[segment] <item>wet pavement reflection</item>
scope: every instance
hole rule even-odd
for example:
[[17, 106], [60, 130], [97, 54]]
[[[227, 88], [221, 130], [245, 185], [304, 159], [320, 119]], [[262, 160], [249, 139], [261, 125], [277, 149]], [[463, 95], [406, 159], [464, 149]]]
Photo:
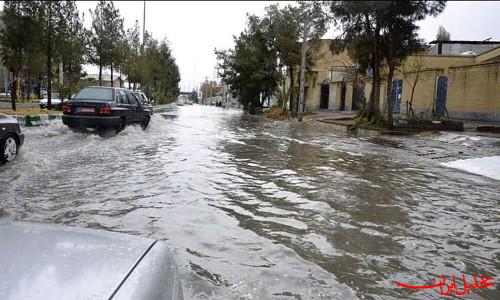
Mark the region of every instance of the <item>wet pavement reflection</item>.
[[[187, 299], [363, 299], [436, 298], [440, 293], [435, 290], [409, 291], [394, 285], [395, 280], [416, 285], [429, 284], [433, 277], [478, 273], [492, 275], [497, 281], [500, 275], [500, 186], [498, 181], [446, 168], [416, 152], [417, 146], [395, 137], [389, 144], [372, 139], [352, 137], [332, 131], [330, 125], [317, 122], [293, 123], [274, 121], [244, 114], [234, 110], [194, 105], [170, 108], [155, 114], [150, 128], [144, 131], [137, 127], [129, 127], [118, 135], [105, 139], [92, 134], [73, 133], [57, 121], [46, 127], [25, 129], [26, 141], [16, 162], [0, 167], [0, 217], [18, 220], [33, 221], [102, 229], [168, 240], [179, 266]], [[499, 291], [497, 287], [472, 292], [477, 299], [498, 299]], [[499, 147], [487, 150], [499, 155]], [[434, 147], [430, 138], [427, 147]]]

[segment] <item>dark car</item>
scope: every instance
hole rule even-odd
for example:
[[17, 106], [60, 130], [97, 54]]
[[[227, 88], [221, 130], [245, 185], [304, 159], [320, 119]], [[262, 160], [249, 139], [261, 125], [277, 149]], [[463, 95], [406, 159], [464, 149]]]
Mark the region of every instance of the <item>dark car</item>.
[[62, 122], [70, 128], [78, 130], [82, 129], [91, 128], [96, 129], [99, 135], [106, 135], [110, 130], [123, 131], [128, 124], [139, 124], [144, 130], [148, 127], [151, 117], [151, 112], [148, 107], [143, 105], [128, 89], [109, 87], [86, 87], [79, 92], [71, 101], [66, 101], [63, 106]]
[[152, 101], [150, 101], [142, 91], [132, 91], [132, 92], [136, 97], [137, 98], [141, 101], [143, 105], [148, 107], [151, 112], [151, 115], [153, 115], [153, 108]]
[[24, 141], [24, 134], [21, 133], [19, 122], [14, 118], [8, 116], [4, 114], [0, 114], [0, 163], [3, 163], [11, 161], [15, 158], [18, 152], [20, 147]]

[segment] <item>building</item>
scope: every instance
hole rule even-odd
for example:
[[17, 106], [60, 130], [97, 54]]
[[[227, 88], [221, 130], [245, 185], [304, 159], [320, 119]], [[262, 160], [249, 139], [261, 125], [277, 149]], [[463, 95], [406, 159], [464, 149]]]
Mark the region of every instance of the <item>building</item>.
[[470, 53], [472, 55], [477, 55], [493, 49], [499, 47], [500, 47], [500, 41], [491, 41], [487, 40], [483, 41], [460, 41], [456, 40], [444, 41], [438, 41], [436, 40], [429, 43], [431, 45], [428, 51], [429, 54], [450, 55], [458, 55]]
[[[81, 79], [83, 80], [87, 80], [93, 82], [97, 85], [99, 82], [99, 75], [97, 74], [87, 74], [86, 76]], [[113, 79], [113, 87], [123, 87], [123, 81], [120, 75], [118, 74], [114, 74]], [[109, 74], [102, 74], [102, 86], [111, 86], [111, 75]]]
[[[410, 99], [412, 99], [414, 113], [424, 112], [456, 118], [500, 121], [500, 42], [458, 41], [443, 41], [439, 52], [439, 43], [431, 47], [428, 52], [411, 56], [396, 70], [393, 82], [393, 101], [394, 113], [405, 113], [409, 108]], [[346, 53], [334, 54], [330, 51], [331, 40], [322, 40], [315, 63], [306, 74], [304, 109], [311, 111], [320, 109], [353, 111], [361, 109], [364, 102], [368, 100], [371, 89], [371, 79], [369, 71], [362, 75]], [[386, 94], [387, 82], [383, 82], [380, 90], [381, 110], [386, 111]], [[297, 70], [293, 83], [294, 95], [297, 100], [299, 83]], [[286, 86], [291, 86], [289, 77]]]

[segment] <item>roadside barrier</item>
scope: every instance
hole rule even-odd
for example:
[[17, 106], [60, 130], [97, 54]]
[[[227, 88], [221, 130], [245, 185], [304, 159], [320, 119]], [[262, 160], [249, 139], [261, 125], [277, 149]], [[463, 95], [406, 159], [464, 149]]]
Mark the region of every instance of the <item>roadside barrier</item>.
[[55, 115], [41, 114], [39, 115], [31, 115], [23, 116], [17, 115], [11, 116], [15, 118], [16, 118], [21, 126], [29, 127], [40, 126], [45, 126], [49, 124], [51, 120], [60, 120], [62, 115], [61, 114]]

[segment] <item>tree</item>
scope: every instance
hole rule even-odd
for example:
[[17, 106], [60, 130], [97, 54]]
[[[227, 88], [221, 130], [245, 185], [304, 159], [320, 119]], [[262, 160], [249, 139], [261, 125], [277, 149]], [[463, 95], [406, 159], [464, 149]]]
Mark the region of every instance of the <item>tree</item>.
[[99, 85], [102, 85], [102, 67], [111, 67], [111, 84], [113, 84], [113, 66], [119, 65], [121, 60], [120, 53], [122, 45], [123, 29], [123, 18], [120, 17], [118, 9], [115, 8], [112, 1], [106, 1], [100, 0], [97, 5], [93, 13], [91, 10], [92, 19], [93, 17], [90, 38], [90, 43], [91, 47], [90, 52], [90, 62], [99, 66]]
[[[299, 9], [290, 5], [280, 8], [278, 4], [267, 6], [266, 11], [265, 19], [268, 25], [268, 37], [273, 45], [278, 57], [278, 64], [279, 74], [283, 73], [282, 68], [286, 66], [286, 71], [290, 80], [290, 87], [286, 91], [286, 76], [281, 75], [281, 90], [279, 92], [282, 103], [284, 109], [287, 105], [287, 99], [290, 99], [290, 109], [295, 116], [298, 111], [298, 101], [295, 100], [293, 87], [294, 73], [296, 66], [300, 64], [301, 53], [301, 49], [299, 41], [299, 19], [296, 17], [299, 16]], [[310, 66], [311, 60], [310, 54], [307, 58]]]
[[126, 33], [125, 38], [123, 58], [122, 64], [123, 63], [122, 69], [123, 73], [127, 76], [127, 80], [129, 85], [129, 89], [131, 88], [130, 84], [133, 84], [133, 89], [136, 90], [136, 84], [139, 80], [138, 63], [140, 52], [141, 45], [140, 38], [140, 31], [137, 19], [133, 28], [129, 28]]
[[[336, 40], [331, 49], [336, 52], [347, 49], [352, 59], [358, 63], [360, 72], [370, 69], [372, 70], [372, 88], [369, 101], [360, 113], [360, 118], [366, 118], [368, 122], [373, 123], [378, 122], [381, 118], [379, 109], [380, 105], [380, 88], [382, 64], [384, 58], [388, 68], [388, 87], [387, 91], [388, 101], [388, 118], [392, 119], [392, 76], [395, 69], [405, 57], [418, 51], [421, 47], [421, 43], [416, 33], [418, 27], [414, 24], [428, 15], [436, 15], [444, 9], [445, 1], [367, 1], [363, 2], [345, 1], [336, 1], [331, 4], [331, 9], [338, 23], [342, 25], [343, 32]], [[391, 120], [388, 126], [392, 126]]]
[[71, 99], [71, 97], [80, 87], [79, 83], [82, 76], [82, 65], [85, 61], [86, 47], [86, 32], [83, 26], [83, 19], [80, 18], [76, 5], [73, 1], [68, 1], [64, 7], [64, 26], [61, 26], [60, 33], [64, 38], [60, 39], [61, 44], [56, 44], [62, 65], [62, 70], [58, 70], [63, 73], [63, 82], [59, 82], [59, 89], [58, 89], [61, 99]]
[[[38, 17], [42, 25], [42, 29], [40, 31], [44, 54], [46, 59], [47, 95], [47, 107], [51, 110], [51, 100], [53, 88], [53, 84], [54, 66], [58, 66], [62, 65], [68, 67], [68, 60], [72, 66], [68, 74], [70, 74], [76, 69], [78, 74], [80, 73], [83, 54], [83, 27], [81, 23], [75, 1], [31, 1], [33, 9], [38, 10]], [[58, 72], [64, 72], [62, 69]]]
[[307, 52], [309, 47], [309, 40], [319, 39], [325, 34], [328, 28], [329, 15], [323, 10], [323, 3], [312, 1], [314, 2], [299, 2], [299, 35], [301, 39], [301, 54], [300, 73], [298, 113], [298, 121], [302, 121], [302, 118], [304, 106], [304, 89], [305, 81], [306, 59]]
[[30, 8], [30, 1], [5, 1], [2, 17], [3, 26], [0, 30], [1, 58], [4, 64], [14, 76], [12, 85], [11, 100], [12, 109], [16, 111], [16, 102], [18, 99], [22, 73], [28, 57], [33, 54], [38, 42], [36, 33], [40, 30], [40, 25], [34, 15], [34, 11]]
[[111, 86], [113, 86], [113, 67], [118, 67], [119, 68], [124, 59], [124, 29], [123, 24], [124, 20], [120, 15], [119, 11], [114, 5], [113, 1], [109, 1], [104, 8], [104, 27], [109, 48], [107, 49], [109, 57], [109, 65], [111, 73]]
[[406, 112], [407, 116], [414, 116], [413, 103], [414, 93], [419, 80], [421, 80], [423, 76], [424, 61], [421, 56], [415, 56], [412, 60], [408, 61], [408, 60], [402, 65], [401, 71], [405, 79], [409, 81], [411, 85], [410, 99], [407, 100], [407, 108]]
[[434, 16], [443, 11], [445, 6], [445, 1], [408, 1], [391, 1], [384, 11], [378, 16], [381, 23], [382, 33], [382, 55], [384, 58], [388, 69], [386, 98], [387, 100], [387, 118], [389, 129], [392, 129], [393, 123], [393, 104], [392, 81], [395, 69], [410, 55], [422, 51], [424, 48], [423, 40], [419, 39], [417, 31], [419, 27], [415, 23], [422, 20], [429, 15]]
[[440, 25], [438, 29], [438, 31], [436, 35], [436, 40], [439, 41], [450, 41], [451, 37], [450, 33], [441, 25]]
[[358, 69], [360, 73], [366, 73], [371, 69], [372, 86], [369, 100], [360, 113], [360, 118], [365, 118], [370, 122], [377, 122], [380, 117], [380, 85], [381, 79], [380, 75], [382, 58], [381, 44], [382, 40], [381, 34], [382, 26], [380, 16], [389, 4], [389, 1], [336, 1], [331, 3], [331, 10], [335, 19], [335, 24], [340, 24], [343, 33], [336, 38], [332, 44], [332, 51], [338, 53], [347, 48], [350, 57], [358, 64]]
[[232, 93], [236, 95], [245, 108], [251, 113], [255, 113], [255, 109], [262, 106], [261, 98], [264, 99], [271, 96], [277, 87], [280, 75], [278, 71], [277, 58], [277, 54], [266, 33], [267, 28], [264, 21], [260, 18], [254, 15], [249, 15], [246, 29], [238, 37], [234, 37], [235, 45], [234, 49], [224, 50], [215, 50], [219, 63], [219, 67], [222, 71], [221, 76], [226, 83], [230, 85]]
[[140, 54], [137, 58], [136, 78], [142, 89], [151, 99], [156, 99], [159, 104], [174, 100], [178, 96], [180, 91], [178, 85], [180, 81], [180, 74], [179, 69], [172, 54], [166, 38], [160, 42], [152, 37], [147, 31], [145, 34], [143, 46], [141, 47]]

